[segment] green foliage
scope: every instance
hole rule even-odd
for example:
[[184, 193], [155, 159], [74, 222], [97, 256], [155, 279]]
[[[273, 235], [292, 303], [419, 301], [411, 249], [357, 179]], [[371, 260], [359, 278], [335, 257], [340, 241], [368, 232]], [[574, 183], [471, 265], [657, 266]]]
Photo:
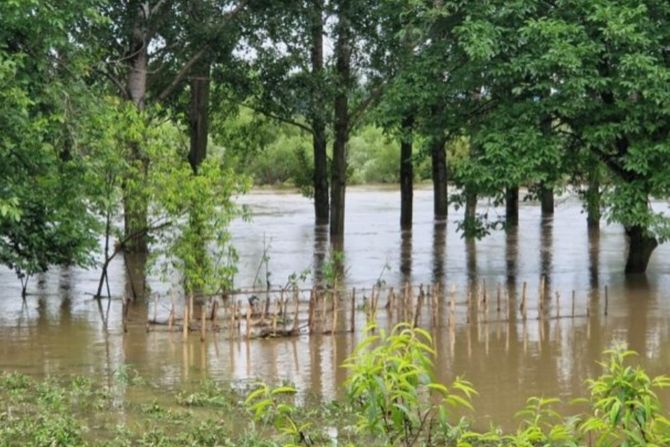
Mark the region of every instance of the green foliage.
[[390, 140], [379, 128], [367, 125], [349, 139], [349, 180], [352, 184], [369, 183], [397, 183], [399, 179], [400, 151], [399, 142]]
[[626, 359], [636, 354], [620, 346], [606, 351], [608, 361], [601, 363], [604, 372], [599, 378], [589, 381], [593, 414], [584, 421], [580, 428], [587, 434], [593, 433], [596, 446], [620, 445], [624, 447], [643, 446], [658, 446], [667, 445], [670, 441], [670, 422], [661, 412], [661, 405], [654, 390], [670, 387], [670, 379], [665, 376], [651, 378], [639, 367], [626, 366]]
[[[356, 348], [352, 356], [342, 365], [351, 372], [346, 384], [348, 397], [358, 417], [358, 429], [374, 436], [384, 437], [391, 446], [397, 443], [410, 447], [431, 437], [435, 416], [445, 425], [447, 418], [446, 405], [470, 407], [469, 399], [475, 392], [468, 382], [458, 379], [451, 386], [452, 392], [445, 386], [434, 381], [432, 377], [434, 351], [430, 334], [422, 329], [400, 324], [387, 335], [383, 330], [377, 335], [368, 335]], [[431, 393], [439, 397], [439, 404], [431, 401]], [[373, 326], [368, 328], [368, 332], [375, 330]]]
[[247, 407], [257, 421], [265, 421], [270, 423], [283, 435], [287, 436], [292, 442], [283, 445], [288, 446], [297, 446], [308, 441], [309, 437], [306, 431], [310, 428], [310, 423], [300, 423], [296, 417], [297, 407], [288, 400], [296, 393], [296, 389], [290, 386], [271, 387], [264, 383], [260, 383], [255, 390], [249, 393], [245, 401]]
[[345, 276], [345, 256], [343, 251], [338, 250], [334, 250], [330, 252], [328, 259], [323, 263], [322, 269], [323, 279], [326, 287], [331, 288], [337, 288]]
[[233, 398], [231, 389], [222, 387], [211, 380], [206, 380], [195, 392], [189, 393], [181, 393], [176, 397], [179, 404], [184, 406], [205, 407], [210, 407], [231, 408], [235, 402]]
[[64, 2], [55, 8], [50, 2], [11, 1], [0, 4], [0, 126], [3, 130], [0, 139], [0, 176], [3, 180], [0, 186], [0, 262], [15, 271], [25, 287], [27, 280], [32, 274], [45, 271], [50, 265], [91, 265], [90, 251], [96, 247], [96, 221], [91, 212], [91, 197], [87, 188], [87, 153], [77, 142], [80, 117], [78, 105], [93, 98], [85, 79], [90, 48], [79, 47], [74, 42], [77, 22], [98, 19], [89, 2]]

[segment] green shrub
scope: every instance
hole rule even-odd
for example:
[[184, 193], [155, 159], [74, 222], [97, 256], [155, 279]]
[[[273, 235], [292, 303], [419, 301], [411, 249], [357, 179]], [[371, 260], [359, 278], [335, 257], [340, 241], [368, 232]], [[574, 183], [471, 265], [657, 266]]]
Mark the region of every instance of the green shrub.
[[[388, 335], [382, 330], [376, 335], [372, 333], [376, 328], [372, 326], [368, 328], [369, 335], [356, 347], [352, 355], [343, 366], [350, 370], [350, 376], [346, 382], [348, 397], [358, 417], [359, 430], [384, 439], [391, 445], [399, 443], [405, 446], [412, 446], [431, 437], [436, 419], [443, 424], [447, 423], [446, 405], [470, 407], [470, 396], [476, 392], [468, 382], [458, 379], [449, 388], [434, 381], [432, 374], [433, 368], [432, 358], [435, 354], [430, 334], [422, 329], [399, 323]], [[440, 398], [437, 403], [433, 400], [434, 394]]]

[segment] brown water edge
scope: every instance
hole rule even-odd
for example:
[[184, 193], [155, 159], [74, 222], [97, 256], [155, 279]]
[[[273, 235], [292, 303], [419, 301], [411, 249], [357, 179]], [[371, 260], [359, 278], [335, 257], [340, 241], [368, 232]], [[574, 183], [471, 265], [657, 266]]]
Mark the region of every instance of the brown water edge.
[[[369, 287], [388, 263], [383, 279], [390, 285], [442, 282], [446, 291], [454, 284], [461, 302], [471, 284], [485, 280], [492, 295], [499, 282], [510, 295], [520, 298], [523, 282], [528, 282], [529, 309], [526, 323], [466, 323], [462, 312], [453, 335], [445, 323], [433, 332], [438, 348], [436, 371], [439, 379], [448, 382], [459, 374], [472, 382], [481, 394], [474, 402], [479, 420], [491, 419], [510, 428], [514, 414], [530, 395], [558, 396], [567, 400], [585, 393], [584, 380], [600, 373], [595, 361], [612, 342], [621, 340], [640, 353], [640, 361], [653, 374], [670, 373], [668, 316], [670, 312], [668, 297], [670, 265], [667, 246], [661, 246], [654, 254], [645, 278], [625, 279], [623, 273], [625, 242], [620, 227], [603, 225], [598, 234], [588, 234], [579, 203], [569, 198], [560, 203], [553, 220], [542, 222], [537, 205], [523, 203], [518, 232], [497, 232], [479, 242], [466, 242], [455, 232], [457, 213], [450, 209], [450, 222], [444, 227], [433, 225], [431, 194], [420, 190], [416, 195], [414, 232], [400, 233], [397, 192], [353, 191], [347, 198], [347, 232], [344, 243], [347, 287]], [[128, 333], [122, 333], [120, 296], [141, 288], [145, 284], [131, 259], [128, 270], [122, 262], [114, 262], [109, 273], [112, 291], [117, 298], [101, 313], [108, 316], [106, 331], [102, 325], [100, 309], [90, 295], [97, 287], [97, 273], [74, 269], [49, 272], [31, 285], [27, 306], [21, 305], [20, 291], [11, 271], [0, 272], [0, 370], [19, 370], [38, 376], [77, 373], [113, 381], [113, 372], [126, 363], [135, 366], [143, 377], [162, 387], [172, 389], [210, 377], [220, 381], [287, 380], [328, 400], [342, 394], [340, 386], [347, 374], [339, 366], [363, 333], [250, 341], [210, 336], [205, 344], [195, 335], [184, 344], [179, 333], [146, 332], [145, 322], [154, 315], [152, 301], [137, 302], [129, 308]], [[237, 222], [231, 227], [241, 258], [238, 285], [251, 285], [263, 250], [263, 238], [270, 242], [271, 283], [282, 284], [290, 273], [321, 266], [329, 246], [323, 230], [312, 227], [312, 204], [296, 195], [261, 193], [242, 198], [256, 215], [251, 223]], [[556, 291], [560, 292], [561, 310], [570, 309], [571, 290], [576, 290], [577, 309], [592, 306], [589, 318], [546, 320], [540, 323], [533, 313], [541, 275], [546, 275], [547, 294], [552, 297], [547, 309], [550, 313]], [[169, 284], [152, 275], [145, 280], [151, 290], [166, 295]], [[604, 285], [609, 291], [608, 317], [604, 317]], [[168, 311], [169, 305], [161, 303], [159, 313]], [[358, 313], [359, 329], [366, 316]]]

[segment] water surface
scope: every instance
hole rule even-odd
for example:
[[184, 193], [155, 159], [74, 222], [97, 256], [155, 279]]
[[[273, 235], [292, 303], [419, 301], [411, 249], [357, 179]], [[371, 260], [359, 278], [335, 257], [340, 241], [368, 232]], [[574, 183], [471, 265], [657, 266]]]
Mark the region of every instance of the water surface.
[[[432, 194], [428, 189], [415, 191], [414, 229], [410, 232], [399, 231], [399, 191], [355, 188], [348, 191], [344, 242], [346, 287], [369, 287], [378, 280], [397, 287], [405, 282], [442, 285], [443, 291], [455, 286], [458, 299], [455, 330], [448, 327], [446, 303], [442, 303], [435, 328], [427, 318], [423, 324], [431, 329], [437, 345], [436, 374], [445, 383], [460, 375], [472, 381], [481, 395], [474, 401], [480, 421], [493, 420], [510, 428], [514, 414], [530, 395], [557, 396], [567, 400], [587, 392], [583, 381], [600, 373], [596, 361], [611, 343], [622, 342], [640, 353], [639, 360], [653, 374], [670, 373], [670, 294], [670, 249], [664, 244], [654, 252], [646, 277], [627, 278], [623, 275], [626, 247], [622, 227], [603, 223], [599, 231], [588, 233], [580, 202], [573, 198], [558, 199], [555, 217], [543, 221], [537, 203], [522, 202], [518, 229], [494, 232], [480, 241], [465, 241], [455, 229], [463, 211], [451, 209], [446, 225], [432, 222]], [[287, 380], [308, 391], [328, 399], [338, 396], [347, 373], [340, 366], [362, 333], [263, 340], [228, 340], [222, 333], [203, 343], [195, 336], [184, 343], [178, 333], [146, 332], [146, 321], [155, 315], [164, 319], [169, 303], [163, 298], [155, 310], [153, 299], [138, 300], [130, 307], [128, 333], [122, 331], [120, 297], [141, 293], [145, 287], [165, 296], [171, 284], [151, 275], [143, 281], [140, 259], [129, 259], [127, 266], [120, 256], [110, 267], [110, 287], [115, 299], [98, 304], [92, 297], [97, 288], [99, 272], [76, 269], [55, 269], [32, 280], [26, 305], [21, 302], [19, 284], [10, 270], [0, 270], [0, 370], [19, 370], [38, 376], [77, 373], [109, 380], [120, 365], [129, 364], [154, 383], [171, 389], [209, 377], [219, 380]], [[231, 228], [240, 257], [236, 286], [244, 288], [269, 281], [272, 287], [283, 285], [292, 273], [321, 270], [330, 255], [326, 229], [314, 227], [312, 202], [294, 193], [265, 191], [255, 192], [239, 199], [254, 213], [252, 221], [235, 221]], [[469, 290], [484, 283], [491, 297], [500, 283], [505, 299], [499, 316], [493, 305], [487, 315], [469, 314], [464, 302]], [[546, 313], [556, 317], [556, 292], [560, 318], [536, 319], [540, 277], [545, 275], [547, 288]], [[528, 315], [525, 323], [517, 310], [524, 281], [528, 288]], [[505, 212], [482, 201], [479, 208], [495, 218]], [[571, 312], [573, 289], [575, 294], [576, 318], [566, 318]], [[269, 277], [260, 261], [267, 254]], [[605, 286], [608, 290], [607, 317], [605, 313]], [[359, 329], [365, 316], [358, 315]]]

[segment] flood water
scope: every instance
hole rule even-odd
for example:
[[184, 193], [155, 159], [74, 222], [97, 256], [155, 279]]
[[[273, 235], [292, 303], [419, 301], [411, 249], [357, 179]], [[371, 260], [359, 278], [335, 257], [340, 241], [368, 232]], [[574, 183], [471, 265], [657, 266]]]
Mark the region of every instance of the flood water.
[[[344, 244], [347, 287], [369, 287], [379, 279], [389, 285], [414, 284], [441, 284], [443, 291], [455, 287], [458, 298], [456, 329], [448, 329], [441, 311], [437, 326], [431, 329], [437, 346], [436, 374], [445, 383], [460, 375], [472, 382], [480, 394], [473, 402], [481, 425], [491, 420], [508, 428], [514, 424], [513, 415], [530, 395], [555, 396], [566, 400], [586, 394], [585, 380], [598, 374], [601, 352], [618, 341], [641, 353], [638, 360], [653, 374], [670, 373], [670, 246], [662, 245], [654, 252], [646, 277], [625, 278], [623, 274], [626, 248], [622, 227], [603, 223], [599, 232], [588, 233], [580, 202], [569, 197], [558, 200], [554, 218], [543, 221], [537, 203], [522, 202], [518, 230], [494, 232], [480, 241], [466, 242], [455, 229], [463, 211], [451, 209], [447, 225], [432, 222], [432, 193], [428, 190], [416, 190], [413, 232], [399, 232], [399, 191], [355, 188], [348, 190]], [[0, 270], [0, 370], [20, 371], [39, 376], [77, 373], [108, 380], [121, 365], [130, 364], [144, 377], [165, 388], [175, 388], [210, 377], [220, 381], [287, 380], [304, 390], [327, 399], [341, 395], [346, 372], [340, 366], [362, 333], [230, 341], [221, 334], [213, 335], [203, 344], [196, 335], [184, 343], [178, 333], [146, 331], [146, 319], [165, 315], [169, 306], [163, 298], [154, 310], [154, 300], [137, 300], [130, 309], [128, 333], [122, 331], [121, 296], [142, 292], [141, 261], [131, 258], [126, 266], [120, 256], [110, 268], [111, 302], [103, 301], [101, 308], [91, 295], [97, 290], [99, 272], [76, 269], [55, 269], [32, 280], [26, 305], [20, 300], [20, 287], [12, 271]], [[321, 270], [330, 250], [326, 231], [314, 227], [312, 202], [294, 193], [262, 191], [238, 199], [252, 211], [252, 221], [235, 221], [231, 229], [240, 257], [236, 285], [243, 288], [267, 282], [266, 266], [260, 262], [265, 252], [271, 286], [282, 286], [291, 273]], [[470, 287], [485, 283], [491, 297], [500, 283], [511, 304], [503, 303], [500, 317], [493, 305], [486, 316], [470, 316], [463, 302]], [[536, 319], [540, 276], [546, 275], [548, 315], [560, 314], [561, 318]], [[150, 290], [166, 295], [171, 283], [151, 274], [145, 281]], [[528, 286], [528, 318], [524, 322], [517, 311], [524, 281]], [[504, 211], [482, 202], [479, 207], [493, 217]], [[572, 290], [575, 294], [575, 318], [571, 318]], [[605, 286], [609, 297], [605, 316]]]

